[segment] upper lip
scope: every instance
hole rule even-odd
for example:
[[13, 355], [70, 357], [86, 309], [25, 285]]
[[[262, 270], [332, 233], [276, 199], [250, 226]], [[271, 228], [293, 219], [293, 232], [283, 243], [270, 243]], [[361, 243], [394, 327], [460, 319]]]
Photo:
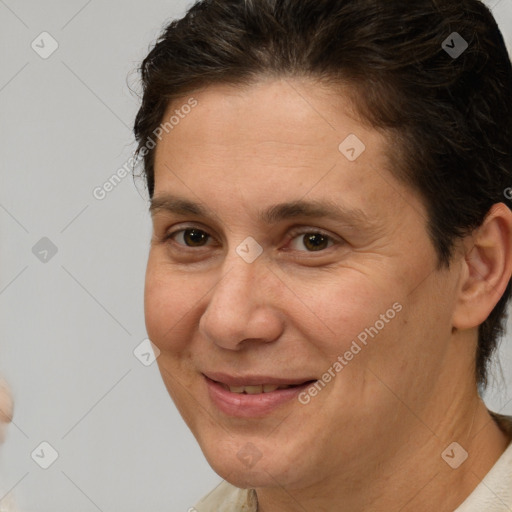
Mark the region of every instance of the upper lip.
[[283, 378], [261, 375], [232, 376], [224, 373], [214, 372], [206, 372], [202, 374], [211, 380], [230, 386], [254, 386], [267, 384], [280, 386], [287, 385], [297, 385], [312, 381], [316, 379], [310, 377], [300, 378]]

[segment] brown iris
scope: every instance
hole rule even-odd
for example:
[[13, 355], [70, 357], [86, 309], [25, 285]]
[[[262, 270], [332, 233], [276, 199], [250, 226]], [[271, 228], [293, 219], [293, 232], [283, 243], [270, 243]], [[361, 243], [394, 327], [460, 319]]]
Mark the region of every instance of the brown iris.
[[305, 247], [312, 251], [316, 251], [321, 250], [327, 248], [328, 238], [319, 233], [312, 233], [304, 235], [303, 240]]
[[203, 231], [196, 229], [186, 229], [183, 233], [183, 237], [186, 244], [193, 247], [198, 246], [202, 246], [204, 241], [205, 243], [208, 238], [208, 234]]

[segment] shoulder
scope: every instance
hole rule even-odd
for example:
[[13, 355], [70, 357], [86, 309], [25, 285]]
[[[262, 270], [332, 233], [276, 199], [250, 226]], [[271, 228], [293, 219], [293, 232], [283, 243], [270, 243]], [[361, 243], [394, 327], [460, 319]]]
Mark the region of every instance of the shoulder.
[[223, 481], [213, 490], [199, 501], [190, 512], [257, 512], [257, 501], [255, 491], [248, 489], [241, 489], [234, 486], [225, 481]]
[[512, 510], [512, 417], [508, 417], [491, 412], [491, 415], [505, 433], [509, 434], [511, 442], [506, 450], [472, 493], [455, 512], [508, 512]]

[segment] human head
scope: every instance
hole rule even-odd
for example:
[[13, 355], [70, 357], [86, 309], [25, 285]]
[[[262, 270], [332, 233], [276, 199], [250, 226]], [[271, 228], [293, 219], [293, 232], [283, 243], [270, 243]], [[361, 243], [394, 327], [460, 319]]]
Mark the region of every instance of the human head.
[[[207, 0], [197, 2], [183, 19], [171, 22], [142, 64], [143, 100], [135, 124], [135, 131], [144, 165], [150, 197], [154, 190], [154, 149], [147, 142], [153, 140], [170, 102], [193, 91], [216, 84], [249, 84], [263, 76], [286, 77], [312, 77], [333, 87], [349, 86], [351, 98], [363, 122], [385, 133], [390, 145], [389, 157], [393, 174], [420, 193], [428, 214], [428, 229], [441, 266], [449, 266], [455, 241], [480, 225], [492, 205], [502, 200], [504, 191], [512, 182], [512, 160], [510, 148], [512, 133], [512, 70], [503, 39], [489, 10], [478, 0], [447, 1], [411, 0], [404, 9], [402, 2], [385, 0]], [[505, 307], [511, 292], [510, 284], [489, 316], [480, 326], [475, 375], [482, 388], [487, 382], [487, 367], [503, 329]], [[455, 59], [442, 49], [442, 43], [454, 31], [468, 42], [468, 48]]]

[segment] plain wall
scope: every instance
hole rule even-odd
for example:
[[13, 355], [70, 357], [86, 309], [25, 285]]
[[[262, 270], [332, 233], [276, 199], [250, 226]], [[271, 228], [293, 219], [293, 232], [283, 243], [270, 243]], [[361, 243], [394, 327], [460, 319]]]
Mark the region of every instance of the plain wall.
[[[126, 163], [134, 148], [131, 126], [139, 103], [127, 86], [127, 78], [145, 55], [166, 21], [183, 14], [190, 1], [122, 1], [6, 0], [0, 3], [0, 128], [1, 140], [0, 235], [0, 372], [14, 389], [15, 413], [5, 444], [0, 448], [0, 486], [5, 492], [13, 488], [19, 507], [25, 512], [185, 511], [220, 481], [205, 461], [197, 444], [176, 410], [165, 389], [156, 365], [144, 366], [132, 352], [146, 337], [143, 313], [143, 283], [150, 236], [150, 222], [142, 183], [137, 187], [128, 175], [101, 201], [92, 194]], [[506, 338], [500, 352], [504, 378], [498, 378], [486, 398], [491, 409], [512, 414], [512, 342]], [[512, 0], [489, 1], [511, 48], [512, 38]], [[45, 440], [60, 454], [48, 469], [41, 469], [30, 455]], [[51, 48], [51, 40], [37, 38], [46, 30], [60, 45], [48, 59], [41, 58], [30, 46], [35, 39], [45, 52]], [[49, 250], [46, 262], [39, 260]], [[47, 448], [44, 457], [52, 456]]]

